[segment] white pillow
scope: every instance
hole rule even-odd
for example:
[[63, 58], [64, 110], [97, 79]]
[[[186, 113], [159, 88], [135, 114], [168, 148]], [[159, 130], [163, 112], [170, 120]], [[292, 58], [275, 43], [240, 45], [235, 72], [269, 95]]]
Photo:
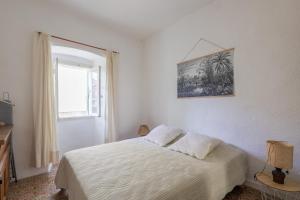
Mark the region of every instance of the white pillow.
[[150, 131], [150, 133], [144, 137], [147, 140], [157, 144], [160, 146], [164, 146], [166, 145], [175, 139], [180, 135], [182, 134], [182, 130], [180, 129], [169, 127], [165, 125], [159, 125]]
[[176, 142], [168, 147], [169, 149], [183, 153], [193, 156], [199, 159], [204, 159], [208, 154], [214, 150], [214, 148], [218, 146], [222, 141], [218, 139], [209, 137], [209, 136], [199, 134], [195, 133], [188, 133]]

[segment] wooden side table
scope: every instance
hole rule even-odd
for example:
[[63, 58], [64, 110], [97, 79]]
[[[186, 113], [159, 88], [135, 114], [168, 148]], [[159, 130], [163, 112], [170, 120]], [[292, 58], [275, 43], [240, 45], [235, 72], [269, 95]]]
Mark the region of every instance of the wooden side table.
[[289, 179], [285, 179], [285, 184], [278, 184], [274, 182], [273, 181], [272, 175], [264, 172], [257, 172], [256, 177], [257, 181], [264, 187], [261, 191], [262, 196], [262, 200], [276, 200], [283, 199], [290, 200], [294, 199], [295, 200], [299, 200], [300, 198], [300, 183], [294, 181]]

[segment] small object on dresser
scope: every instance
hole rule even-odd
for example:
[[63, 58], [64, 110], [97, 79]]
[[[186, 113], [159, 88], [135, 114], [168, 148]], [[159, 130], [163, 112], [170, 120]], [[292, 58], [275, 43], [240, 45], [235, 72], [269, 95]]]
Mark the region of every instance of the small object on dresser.
[[4, 101], [8, 103], [11, 103], [9, 92], [3, 92], [2, 96], [3, 100]]
[[4, 122], [6, 124], [4, 125], [9, 125], [13, 124], [13, 106], [15, 106], [11, 103], [5, 102], [7, 101], [0, 100], [0, 122]]
[[138, 131], [138, 135], [142, 136], [146, 136], [150, 131], [149, 127], [146, 125], [144, 124], [140, 126]]
[[0, 121], [0, 122], [0, 127], [7, 125], [4, 123], [6, 122]]

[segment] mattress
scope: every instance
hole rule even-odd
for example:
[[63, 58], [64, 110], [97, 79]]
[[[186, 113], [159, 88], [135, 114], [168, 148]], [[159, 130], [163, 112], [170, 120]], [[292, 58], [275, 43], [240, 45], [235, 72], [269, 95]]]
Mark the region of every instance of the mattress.
[[204, 161], [178, 152], [172, 151], [165, 147], [161, 147], [147, 141], [142, 138], [137, 138], [128, 140], [70, 151], [64, 155], [60, 163], [55, 180], [56, 187], [67, 189], [69, 200], [220, 200], [237, 185], [242, 184], [245, 180], [247, 168], [246, 154], [232, 146], [225, 144], [219, 145]]

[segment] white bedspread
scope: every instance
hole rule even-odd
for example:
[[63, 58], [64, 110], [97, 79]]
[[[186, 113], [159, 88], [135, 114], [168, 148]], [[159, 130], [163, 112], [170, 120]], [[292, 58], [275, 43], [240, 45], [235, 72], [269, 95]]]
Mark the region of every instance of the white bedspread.
[[246, 155], [237, 149], [228, 145], [222, 144], [204, 160], [200, 160], [159, 146], [146, 141], [142, 138], [138, 138], [114, 143], [101, 145], [72, 151], [64, 155], [59, 166], [55, 181], [58, 188], [64, 188], [68, 190], [69, 200], [220, 200], [237, 185], [242, 184], [245, 180], [246, 170]]

